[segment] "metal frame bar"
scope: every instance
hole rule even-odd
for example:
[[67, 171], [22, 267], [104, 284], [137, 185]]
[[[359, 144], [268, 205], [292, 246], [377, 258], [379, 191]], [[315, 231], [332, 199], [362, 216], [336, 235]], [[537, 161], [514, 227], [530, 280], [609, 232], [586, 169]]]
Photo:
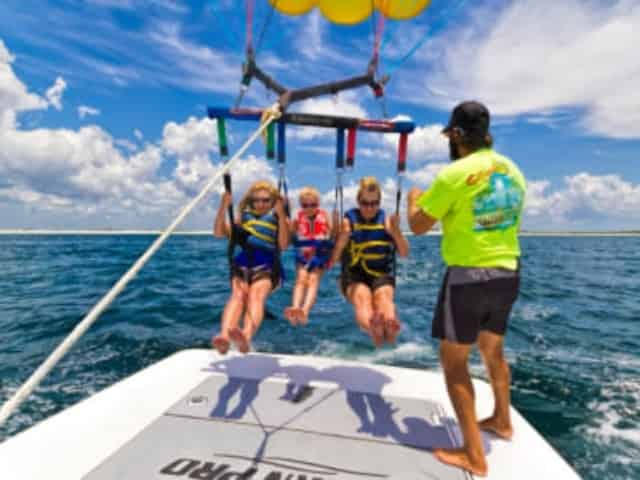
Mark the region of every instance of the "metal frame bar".
[[[414, 122], [408, 121], [394, 121], [363, 119], [351, 117], [346, 117], [301, 113], [285, 113], [275, 122], [288, 124], [326, 128], [333, 128], [356, 129], [366, 131], [384, 133], [411, 133], [415, 130], [415, 126]], [[261, 109], [251, 109], [247, 108], [233, 109], [226, 107], [208, 107], [207, 111], [209, 118], [214, 119], [219, 118], [249, 121], [259, 121], [263, 112]]]

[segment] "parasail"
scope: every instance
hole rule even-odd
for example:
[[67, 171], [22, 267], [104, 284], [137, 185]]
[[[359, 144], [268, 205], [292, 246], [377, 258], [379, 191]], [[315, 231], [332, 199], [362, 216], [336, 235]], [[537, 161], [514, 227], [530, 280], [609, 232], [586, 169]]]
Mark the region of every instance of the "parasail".
[[279, 12], [288, 15], [300, 15], [305, 14], [316, 8], [331, 22], [348, 25], [355, 24], [363, 21], [377, 11], [387, 18], [395, 20], [404, 20], [412, 18], [421, 13], [429, 4], [431, 0], [269, 0], [270, 4]]

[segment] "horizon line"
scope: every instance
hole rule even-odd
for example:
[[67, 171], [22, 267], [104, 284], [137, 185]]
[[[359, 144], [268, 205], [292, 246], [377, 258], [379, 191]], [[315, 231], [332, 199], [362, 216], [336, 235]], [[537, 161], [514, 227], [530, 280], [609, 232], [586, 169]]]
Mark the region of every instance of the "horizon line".
[[[51, 229], [29, 228], [10, 228], [0, 229], [0, 235], [49, 235], [53, 234], [66, 235], [157, 235], [162, 234], [165, 230], [155, 229], [102, 229], [98, 228], [94, 229]], [[585, 230], [581, 231], [563, 230], [523, 230], [518, 234], [521, 236], [640, 236], [640, 230]], [[172, 234], [181, 235], [213, 235], [212, 230], [176, 230]], [[443, 233], [439, 230], [428, 232], [428, 235], [440, 235]], [[411, 232], [406, 230], [403, 234], [410, 236], [416, 236]]]

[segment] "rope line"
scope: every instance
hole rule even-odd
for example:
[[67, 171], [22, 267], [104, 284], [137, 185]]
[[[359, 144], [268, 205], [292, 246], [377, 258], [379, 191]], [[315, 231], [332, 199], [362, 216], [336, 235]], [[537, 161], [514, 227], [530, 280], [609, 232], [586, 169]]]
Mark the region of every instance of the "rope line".
[[97, 319], [102, 312], [114, 301], [117, 296], [135, 276], [162, 245], [169, 236], [209, 191], [240, 157], [260, 136], [267, 127], [277, 118], [277, 114], [272, 110], [260, 126], [236, 153], [206, 185], [202, 190], [182, 211], [166, 230], [162, 234], [118, 281], [111, 289], [91, 310], [64, 340], [36, 370], [31, 376], [0, 409], [0, 426], [2, 426], [9, 417], [25, 400], [51, 370], [62, 358]]
[[[409, 51], [398, 60], [394, 62], [389, 62], [391, 65], [389, 69], [384, 72], [389, 78], [422, 47], [429, 37], [434, 36], [442, 30], [442, 27], [438, 28], [438, 26], [430, 27], [447, 16], [451, 16], [458, 13], [458, 12], [469, 0], [459, 0], [455, 5], [447, 7], [438, 14], [429, 24], [421, 38], [413, 45]], [[386, 44], [390, 37], [387, 37], [382, 39], [382, 46]]]
[[269, 27], [278, 3], [278, 0], [276, 0], [274, 4], [272, 4], [269, 11], [260, 31], [255, 49], [256, 57], [260, 50], [267, 31]]
[[248, 52], [252, 49], [253, 37], [253, 24], [254, 6], [255, 8], [254, 0], [246, 0], [246, 30], [245, 34], [246, 36], [246, 51]]

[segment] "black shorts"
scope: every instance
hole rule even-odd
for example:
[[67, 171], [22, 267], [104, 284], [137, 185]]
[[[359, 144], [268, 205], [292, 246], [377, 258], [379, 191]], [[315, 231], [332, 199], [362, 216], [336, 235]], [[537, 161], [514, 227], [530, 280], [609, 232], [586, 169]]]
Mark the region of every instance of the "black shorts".
[[520, 281], [519, 271], [514, 271], [496, 268], [477, 268], [451, 267], [447, 270], [440, 293], [432, 324], [432, 337], [462, 344], [472, 344], [476, 342], [480, 331], [486, 330], [499, 335], [505, 335], [511, 309], [518, 296]]
[[342, 295], [346, 297], [349, 286], [358, 283], [363, 283], [373, 292], [377, 289], [387, 285], [395, 287], [395, 277], [390, 273], [384, 274], [380, 276], [374, 276], [367, 273], [360, 269], [352, 269], [354, 270], [345, 271], [340, 275], [339, 282], [340, 288]]
[[261, 265], [254, 267], [245, 267], [234, 264], [232, 268], [232, 276], [238, 278], [250, 285], [262, 279], [270, 279], [272, 283], [272, 292], [276, 291], [281, 286], [282, 282], [280, 277], [275, 278], [270, 267], [266, 265]]

